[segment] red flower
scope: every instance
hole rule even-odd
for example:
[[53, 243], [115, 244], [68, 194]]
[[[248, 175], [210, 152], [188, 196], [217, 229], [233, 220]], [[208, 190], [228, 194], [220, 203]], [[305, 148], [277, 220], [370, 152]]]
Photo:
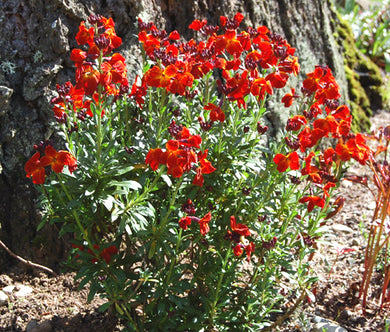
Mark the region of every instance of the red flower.
[[283, 88], [286, 84], [289, 77], [290, 76], [286, 73], [282, 71], [276, 71], [276, 72], [268, 74], [265, 78], [267, 80], [271, 82], [272, 87], [277, 88]]
[[331, 164], [333, 161], [333, 157], [335, 153], [335, 151], [334, 149], [330, 147], [331, 148], [326, 149], [323, 153], [322, 157], [325, 164]]
[[293, 151], [286, 156], [282, 154], [277, 154], [273, 159], [273, 160], [277, 165], [277, 169], [279, 172], [283, 172], [287, 170], [288, 167], [292, 170], [298, 170], [300, 166], [299, 161], [299, 157], [296, 151]]
[[92, 66], [83, 66], [78, 74], [76, 74], [76, 82], [77, 80], [76, 88], [78, 89], [82, 89], [84, 90], [86, 95], [91, 95], [96, 91], [101, 79], [100, 73], [99, 71], [92, 68]]
[[153, 67], [146, 72], [144, 78], [145, 78], [145, 82], [150, 86], [155, 87], [167, 87], [170, 83], [171, 79], [176, 75], [178, 68], [174, 65], [172, 64], [167, 67], [164, 69], [159, 68], [161, 67], [155, 66]]
[[224, 122], [225, 118], [225, 115], [221, 108], [217, 106], [212, 103], [209, 103], [203, 107], [205, 108], [203, 109], [211, 111], [210, 114], [210, 120]]
[[187, 217], [182, 217], [179, 221], [179, 225], [183, 230], [187, 230], [189, 225], [191, 225], [191, 220], [192, 222], [191, 216], [185, 216]]
[[104, 249], [103, 249], [99, 256], [105, 260], [108, 265], [111, 261], [111, 256], [118, 253], [118, 250], [116, 246], [112, 245], [108, 247]]
[[203, 19], [205, 20], [199, 21], [201, 20], [194, 20], [189, 26], [189, 28], [196, 31], [200, 31], [203, 27], [207, 25], [207, 20]]
[[231, 216], [230, 218], [230, 222], [232, 231], [242, 236], [249, 236], [250, 234], [249, 228], [245, 225], [240, 223], [236, 223], [236, 219], [235, 216]]
[[339, 87], [329, 68], [325, 66], [316, 66], [314, 72], [307, 74], [307, 78], [303, 82], [303, 88], [311, 94], [315, 92], [315, 98], [318, 102], [318, 103], [322, 104], [328, 99], [335, 99], [340, 98]]
[[287, 120], [286, 130], [289, 131], [296, 131], [300, 130], [301, 126], [306, 124], [307, 122], [306, 118], [302, 115], [296, 115]]
[[340, 143], [339, 142], [336, 146], [336, 150], [335, 151], [338, 156], [339, 156], [342, 161], [346, 161], [350, 160], [351, 156], [351, 154], [347, 146], [347, 145]]
[[250, 242], [250, 243], [246, 245], [244, 249], [245, 249], [247, 257], [247, 261], [249, 262], [251, 254], [254, 252], [255, 248], [255, 244], [252, 242]]
[[311, 161], [315, 154], [312, 150], [309, 155], [306, 157], [305, 158], [305, 167], [302, 169], [301, 174], [304, 175], [309, 175], [310, 178], [312, 182], [317, 183], [321, 183], [322, 181], [322, 179], [319, 173], [319, 169], [315, 166], [311, 165]]
[[233, 251], [234, 255], [238, 257], [242, 255], [243, 251], [243, 249], [241, 243], [238, 243], [233, 249]]
[[164, 152], [160, 149], [151, 149], [146, 156], [145, 163], [150, 165], [151, 168], [156, 171], [160, 164], [166, 164], [167, 168], [167, 174], [171, 175], [174, 177], [181, 177], [185, 173], [190, 172], [193, 168], [194, 164], [198, 163], [200, 164], [196, 171], [196, 175], [193, 181], [194, 185], [203, 186], [203, 174], [208, 174], [213, 172], [216, 170], [206, 158], [207, 156], [207, 149], [203, 152], [199, 151], [197, 154], [193, 148], [199, 148], [201, 143], [201, 139], [200, 135], [191, 135], [188, 128], [175, 124], [175, 121], [172, 121], [169, 131], [177, 140], [169, 140], [166, 144], [166, 151]]
[[257, 78], [252, 82], [251, 87], [251, 92], [254, 96], [258, 96], [259, 101], [260, 100], [264, 100], [266, 96], [266, 94], [271, 95], [273, 94], [273, 89], [271, 81], [264, 78]]
[[222, 53], [225, 49], [228, 54], [239, 56], [244, 50], [244, 49], [241, 44], [241, 43], [236, 37], [236, 30], [232, 30], [228, 29], [230, 30], [226, 30], [225, 34], [217, 37], [216, 41], [216, 49], [218, 53]]
[[203, 174], [209, 174], [215, 171], [217, 169], [216, 168], [212, 166], [211, 162], [206, 159], [208, 151], [207, 148], [202, 154], [201, 150], [198, 154], [198, 158], [200, 165], [201, 166], [196, 169], [196, 175], [193, 180], [192, 184], [199, 186], [203, 186], [204, 180]]
[[[111, 256], [118, 253], [118, 249], [115, 245], [111, 245], [100, 252], [98, 256], [105, 260], [105, 261], [108, 265], [110, 263], [112, 258]], [[98, 260], [96, 257], [95, 253], [89, 248], [88, 247], [87, 251], [89, 254], [93, 256], [94, 257], [90, 259], [92, 263], [96, 263]], [[85, 251], [85, 246], [80, 245], [72, 244], [72, 247], [78, 249], [82, 251]], [[99, 251], [100, 246], [96, 244], [92, 246], [94, 250]], [[80, 255], [76, 255], [75, 258], [77, 259]]]
[[61, 173], [63, 169], [64, 165], [67, 165], [70, 173], [71, 173], [75, 170], [77, 166], [77, 162], [73, 155], [72, 155], [67, 151], [56, 151], [51, 145], [45, 146], [45, 155], [41, 157], [41, 153], [36, 152], [25, 165], [26, 177], [32, 177], [34, 184], [43, 184], [45, 181], [45, 166], [51, 166], [52, 170], [57, 173]]
[[346, 144], [349, 151], [350, 151], [352, 158], [353, 158], [358, 161], [361, 165], [364, 165], [365, 163], [369, 158], [370, 152], [371, 154], [371, 150], [365, 143], [365, 139], [363, 135], [359, 133], [357, 133], [355, 138], [349, 139]]
[[295, 90], [296, 89], [292, 88], [290, 93], [287, 93], [281, 100], [285, 107], [290, 107], [292, 104], [295, 98], [297, 98], [297, 95], [295, 95]]
[[93, 43], [94, 32], [94, 28], [92, 27], [91, 26], [88, 30], [85, 26], [85, 22], [83, 21], [82, 21], [79, 26], [79, 30], [75, 38], [78, 44], [81, 45], [88, 44], [91, 46]]
[[208, 233], [210, 228], [209, 227], [209, 223], [211, 219], [211, 212], [208, 212], [207, 214], [198, 221], [200, 228], [200, 232], [203, 236], [204, 235]]
[[211, 219], [211, 212], [208, 212], [204, 217], [200, 218], [194, 216], [190, 216], [182, 217], [179, 221], [179, 225], [183, 230], [187, 230], [189, 225], [191, 225], [192, 220], [193, 221], [198, 223], [200, 228], [200, 232], [203, 236], [207, 234], [208, 233], [210, 229], [209, 227], [209, 223]]
[[328, 182], [323, 188], [324, 194], [324, 196], [329, 197], [329, 193], [328, 192], [330, 188], [336, 187], [336, 184], [332, 182]]
[[161, 149], [157, 148], [157, 149], [150, 149], [146, 157], [145, 162], [147, 164], [149, 164], [152, 169], [152, 170], [156, 171], [158, 168], [160, 164], [166, 164], [167, 160], [167, 155], [165, 151], [164, 153]]
[[324, 208], [325, 201], [323, 198], [316, 196], [304, 196], [306, 197], [302, 197], [299, 201], [301, 203], [308, 203], [308, 208], [307, 206], [308, 212], [310, 212], [315, 208], [313, 207], [317, 206], [321, 208]]
[[321, 129], [324, 133], [325, 137], [326, 136], [330, 133], [335, 134], [337, 133], [339, 124], [338, 123], [335, 118], [331, 115], [328, 115], [326, 118], [322, 119], [318, 119], [313, 122], [313, 128], [316, 129]]
[[235, 242], [237, 244], [233, 248], [234, 255], [238, 257], [241, 256], [244, 250], [246, 251], [248, 262], [250, 259], [250, 255], [254, 252], [255, 246], [253, 243], [248, 241], [245, 237], [250, 235], [249, 227], [240, 223], [237, 224], [236, 221], [235, 216], [230, 216], [231, 230], [233, 231], [228, 231], [225, 238], [229, 239]]
[[308, 127], [306, 127], [298, 134], [298, 138], [300, 143], [300, 147], [302, 152], [307, 148], [310, 148], [316, 145], [317, 143], [326, 133], [322, 130], [318, 128], [314, 129], [313, 130]]
[[135, 99], [136, 102], [138, 106], [142, 109], [145, 101], [145, 97], [147, 93], [147, 87], [145, 82], [144, 79], [139, 87], [137, 84], [138, 76], [137, 76], [132, 86], [131, 91], [129, 95], [129, 97]]
[[67, 164], [70, 174], [75, 170], [77, 166], [77, 162], [75, 158], [67, 151], [61, 150], [57, 152], [50, 144], [45, 149], [45, 155], [41, 159], [41, 164], [45, 166], [51, 166], [52, 170], [57, 173], [61, 173], [63, 171], [63, 167]]
[[32, 177], [33, 183], [36, 184], [43, 184], [45, 181], [45, 169], [43, 165], [41, 164], [40, 159], [40, 153], [36, 152], [25, 165], [26, 177]]

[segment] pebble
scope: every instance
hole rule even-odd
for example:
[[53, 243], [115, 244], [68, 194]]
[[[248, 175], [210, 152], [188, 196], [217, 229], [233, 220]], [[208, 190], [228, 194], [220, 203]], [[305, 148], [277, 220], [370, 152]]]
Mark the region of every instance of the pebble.
[[[26, 332], [50, 332], [52, 331], [52, 327], [50, 322], [49, 321], [45, 321], [42, 323], [38, 325], [36, 321], [35, 320], [31, 320], [33, 321], [30, 321], [27, 327]], [[30, 329], [29, 327], [30, 324]]]
[[352, 241], [351, 245], [354, 246], [359, 246], [360, 244], [358, 240], [354, 238]]
[[12, 294], [12, 293], [15, 288], [15, 286], [9, 285], [11, 286], [7, 286], [2, 289], [3, 292], [7, 294]]
[[335, 224], [330, 227], [333, 229], [333, 230], [342, 232], [347, 233], [353, 233], [355, 232], [352, 228], [342, 224]]
[[2, 291], [0, 291], [0, 306], [2, 305], [6, 305], [8, 302], [8, 297], [6, 293]]
[[347, 330], [340, 326], [335, 322], [321, 317], [320, 316], [316, 316], [312, 319], [314, 324], [313, 327], [312, 332], [348, 332]]
[[21, 298], [25, 297], [31, 293], [32, 293], [33, 289], [31, 287], [23, 285], [20, 285], [15, 293], [15, 296], [19, 298]]

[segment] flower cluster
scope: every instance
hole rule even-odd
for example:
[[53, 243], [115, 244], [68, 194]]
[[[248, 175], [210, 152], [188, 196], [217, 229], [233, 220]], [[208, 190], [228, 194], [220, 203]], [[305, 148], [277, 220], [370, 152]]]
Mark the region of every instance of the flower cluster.
[[188, 173], [196, 163], [200, 165], [195, 169], [196, 174], [193, 180], [193, 184], [199, 186], [203, 186], [204, 180], [203, 174], [209, 174], [217, 170], [212, 166], [211, 162], [206, 159], [207, 157], [208, 150], [195, 152], [194, 148], [199, 148], [201, 143], [201, 137], [198, 135], [191, 135], [187, 127], [176, 125], [175, 121], [172, 121], [169, 131], [175, 139], [173, 140], [169, 140], [166, 144], [166, 152], [159, 148], [151, 149], [146, 156], [145, 162], [154, 170], [158, 169], [159, 165], [167, 165], [167, 173], [177, 178], [181, 177], [184, 173]]
[[77, 166], [77, 162], [73, 155], [66, 151], [61, 150], [57, 152], [49, 142], [43, 142], [38, 146], [33, 146], [37, 151], [30, 159], [25, 165], [26, 176], [32, 178], [34, 184], [43, 184], [45, 180], [48, 169], [46, 168], [50, 166], [53, 171], [57, 173], [61, 173], [65, 165], [67, 165], [70, 173], [71, 173], [75, 170]]
[[[338, 100], [340, 96], [339, 87], [330, 69], [325, 66], [317, 66], [313, 72], [308, 74], [303, 84], [301, 97], [295, 94], [295, 90], [287, 94], [284, 98], [286, 106], [292, 105], [291, 99], [302, 98], [307, 100], [307, 109], [303, 110], [303, 115], [295, 115], [288, 120], [286, 130], [291, 134], [284, 139], [291, 150], [287, 155], [278, 154], [273, 158], [279, 172], [285, 172], [289, 167], [292, 171], [301, 169], [301, 175], [316, 186], [322, 188], [323, 196], [313, 195], [305, 196], [300, 199], [300, 203], [307, 203], [309, 213], [317, 206], [323, 208], [325, 204], [325, 198], [329, 196], [328, 190], [336, 185], [336, 177], [341, 161], [347, 161], [352, 158], [363, 164], [368, 160], [370, 151], [363, 135], [350, 133], [352, 118], [349, 108], [345, 105], [340, 105]], [[315, 153], [317, 147], [323, 138], [331, 138], [330, 142], [336, 142], [335, 147], [329, 146], [319, 153]], [[300, 165], [300, 158], [304, 160], [303, 166]], [[302, 154], [300, 157], [297, 150]]]
[[[232, 20], [222, 16], [219, 26], [211, 26], [207, 24], [207, 20], [195, 20], [189, 27], [205, 36], [207, 40], [197, 41], [192, 39], [187, 42], [179, 42], [180, 36], [177, 30], [169, 34], [164, 30], [158, 30], [152, 23], [146, 24], [139, 19], [139, 38], [147, 55], [155, 64], [144, 74], [143, 83], [148, 86], [165, 88], [169, 92], [181, 95], [187, 95], [195, 79], [201, 78], [215, 68], [222, 71], [222, 77], [217, 82], [219, 92], [228, 100], [237, 102], [240, 107], [247, 108], [245, 97], [251, 94], [259, 100], [264, 100], [266, 94], [273, 94], [273, 89], [283, 88], [287, 84], [290, 74], [298, 75], [299, 69], [298, 59], [294, 56], [295, 50], [279, 35], [271, 34], [265, 26], [261, 26], [255, 29], [251, 27], [239, 33], [238, 28], [244, 16], [238, 12]], [[211, 111], [212, 120], [224, 121], [224, 113], [218, 110], [217, 106], [210, 103], [204, 108]], [[218, 35], [219, 30], [223, 33]]]
[[76, 87], [83, 90], [86, 95], [92, 95], [97, 91], [99, 84], [104, 90], [106, 94], [113, 95], [118, 95], [120, 92], [120, 87], [128, 87], [127, 72], [124, 57], [118, 53], [110, 54], [112, 51], [120, 46], [122, 42], [121, 38], [116, 35], [112, 18], [107, 19], [99, 15], [89, 17], [88, 21], [92, 27], [87, 29], [84, 22], [80, 23], [79, 31], [76, 36], [76, 40], [79, 45], [87, 45], [88, 50], [84, 51], [80, 49], [73, 49], [71, 53], [71, 60], [74, 61], [76, 68]]
[[81, 22], [76, 38], [78, 45], [87, 45], [87, 50], [73, 49], [71, 53], [71, 59], [74, 63], [76, 68], [75, 78], [77, 83], [74, 87], [69, 81], [62, 85], [57, 85], [58, 97], [52, 98], [53, 109], [56, 119], [60, 122], [66, 122], [67, 115], [70, 111], [77, 112], [78, 117], [82, 120], [85, 114], [92, 116], [91, 103], [98, 104], [101, 100], [101, 95], [111, 95], [117, 98], [126, 93], [129, 89], [125, 59], [120, 53], [110, 53], [120, 46], [122, 42], [121, 38], [116, 35], [114, 27], [115, 25], [111, 18], [107, 19], [99, 15], [89, 16], [88, 23], [92, 26], [87, 29], [85, 21]]

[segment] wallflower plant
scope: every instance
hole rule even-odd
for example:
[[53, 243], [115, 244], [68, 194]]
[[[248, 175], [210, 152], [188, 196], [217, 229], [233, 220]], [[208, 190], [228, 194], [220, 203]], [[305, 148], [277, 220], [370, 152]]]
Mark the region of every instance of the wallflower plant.
[[[72, 50], [71, 57], [76, 69], [74, 85], [70, 82], [57, 86], [58, 96], [52, 100], [54, 114], [68, 149], [57, 151], [50, 140], [35, 146], [36, 152], [26, 164], [25, 171], [42, 192], [43, 222], [59, 223], [61, 235], [71, 233], [73, 253], [67, 264], [77, 271], [80, 287], [90, 283], [89, 301], [97, 294], [108, 299], [101, 309], [112, 308], [125, 323], [129, 331], [148, 331], [181, 330], [208, 331], [273, 329], [284, 321], [298, 305], [308, 297], [313, 299], [312, 290], [317, 279], [311, 268], [311, 261], [325, 224], [342, 207], [342, 199], [333, 194], [343, 173], [343, 164], [352, 158], [364, 164], [369, 159], [364, 135], [350, 133], [352, 118], [348, 107], [339, 103], [340, 91], [330, 69], [319, 65], [303, 80], [301, 89], [290, 85], [290, 77], [298, 75], [300, 67], [293, 47], [284, 39], [263, 26], [239, 29], [243, 16], [239, 12], [232, 18], [221, 17], [218, 26], [209, 25], [206, 20], [195, 20], [189, 27], [199, 39], [182, 41], [177, 31], [167, 32], [138, 18], [140, 48], [143, 53], [143, 66], [129, 84], [124, 57], [115, 51], [121, 44], [113, 20], [95, 14], [81, 24], [75, 39], [81, 48]], [[284, 140], [267, 137], [266, 102], [279, 88], [285, 92], [279, 106], [292, 115], [283, 131]], [[296, 105], [296, 111], [290, 110], [290, 105]]]

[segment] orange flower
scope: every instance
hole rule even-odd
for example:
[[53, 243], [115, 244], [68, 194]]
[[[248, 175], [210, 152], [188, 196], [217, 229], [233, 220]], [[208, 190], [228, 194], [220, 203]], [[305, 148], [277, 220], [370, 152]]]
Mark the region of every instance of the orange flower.
[[298, 170], [300, 166], [299, 161], [299, 157], [296, 151], [293, 151], [286, 156], [282, 154], [277, 154], [273, 159], [273, 160], [277, 165], [277, 169], [279, 172], [283, 172], [287, 170], [288, 167], [292, 170]]
[[145, 74], [145, 81], [149, 86], [156, 87], [167, 87], [176, 74], [178, 70], [176, 66], [172, 64], [163, 69], [159, 68], [161, 67], [155, 66], [148, 70]]
[[236, 37], [236, 31], [234, 30], [230, 29], [226, 30], [225, 34], [217, 37], [216, 42], [216, 47], [217, 53], [222, 53], [225, 49], [228, 54], [239, 56], [244, 50], [244, 49], [241, 44], [241, 43]]
[[259, 100], [263, 100], [266, 96], [266, 94], [272, 95], [273, 93], [273, 89], [271, 81], [260, 77], [261, 78], [257, 78], [252, 82], [250, 90], [253, 95], [258, 97]]
[[241, 236], [249, 236], [250, 234], [249, 228], [245, 225], [240, 223], [236, 223], [236, 219], [235, 216], [231, 216], [230, 219], [231, 228], [233, 232], [235, 232]]
[[157, 149], [150, 149], [146, 157], [145, 162], [147, 164], [149, 164], [152, 169], [152, 170], [156, 171], [160, 164], [166, 164], [167, 159], [167, 155], [165, 151], [164, 153], [161, 149], [157, 148]]
[[61, 150], [57, 152], [50, 144], [45, 149], [45, 155], [41, 159], [41, 164], [45, 166], [51, 166], [52, 170], [57, 173], [61, 173], [63, 171], [63, 167], [67, 164], [70, 174], [75, 170], [77, 166], [77, 162], [75, 158], [67, 151]]
[[36, 152], [25, 165], [26, 177], [32, 177], [33, 183], [36, 184], [43, 184], [45, 181], [45, 169], [43, 165], [41, 164], [40, 159], [40, 153]]
[[77, 74], [76, 72], [76, 82], [77, 80], [76, 88], [78, 89], [82, 89], [84, 90], [86, 95], [91, 95], [96, 91], [98, 86], [100, 82], [101, 76], [99, 71], [95, 69], [92, 68], [92, 66], [83, 66]]
[[302, 115], [296, 115], [287, 120], [286, 130], [289, 131], [296, 131], [300, 130], [301, 126], [307, 124], [307, 122], [306, 118]]
[[207, 234], [208, 233], [210, 229], [209, 227], [209, 223], [211, 219], [211, 212], [208, 212], [204, 217], [200, 218], [194, 216], [190, 216], [182, 217], [179, 221], [179, 225], [183, 230], [187, 230], [189, 225], [191, 225], [192, 220], [193, 221], [198, 223], [200, 228], [200, 232], [203, 236]]
[[351, 154], [352, 158], [353, 158], [358, 161], [361, 165], [364, 165], [365, 163], [369, 158], [370, 152], [371, 154], [371, 150], [365, 143], [365, 139], [363, 135], [359, 133], [357, 133], [355, 138], [349, 139], [347, 143], [346, 144]]
[[346, 161], [350, 160], [351, 156], [351, 154], [348, 148], [345, 144], [339, 143], [336, 145], [336, 149], [335, 151], [338, 156], [339, 156], [342, 161]]
[[296, 89], [292, 88], [290, 93], [287, 93], [281, 100], [285, 107], [290, 107], [292, 104], [294, 100], [297, 96], [295, 94], [295, 90]]
[[203, 107], [205, 108], [203, 109], [211, 111], [210, 114], [210, 120], [224, 122], [225, 118], [225, 115], [221, 108], [217, 106], [212, 103], [209, 103]]
[[47, 145], [44, 150], [45, 154], [42, 158], [40, 152], [36, 152], [25, 165], [26, 177], [32, 177], [34, 184], [43, 184], [45, 181], [45, 166], [51, 166], [52, 170], [57, 173], [62, 173], [64, 165], [67, 165], [70, 173], [71, 173], [75, 170], [77, 166], [77, 162], [75, 158], [68, 152], [63, 150], [57, 152], [51, 145]]
[[317, 129], [321, 129], [324, 133], [325, 137], [326, 136], [330, 133], [335, 134], [337, 133], [339, 124], [338, 123], [335, 118], [331, 115], [328, 115], [326, 118], [322, 119], [318, 119], [313, 122], [313, 128]]
[[308, 208], [307, 206], [308, 212], [311, 212], [314, 208], [316, 206], [323, 208], [325, 203], [325, 201], [323, 198], [316, 196], [304, 196], [306, 197], [302, 197], [299, 201], [301, 203], [308, 203]]

